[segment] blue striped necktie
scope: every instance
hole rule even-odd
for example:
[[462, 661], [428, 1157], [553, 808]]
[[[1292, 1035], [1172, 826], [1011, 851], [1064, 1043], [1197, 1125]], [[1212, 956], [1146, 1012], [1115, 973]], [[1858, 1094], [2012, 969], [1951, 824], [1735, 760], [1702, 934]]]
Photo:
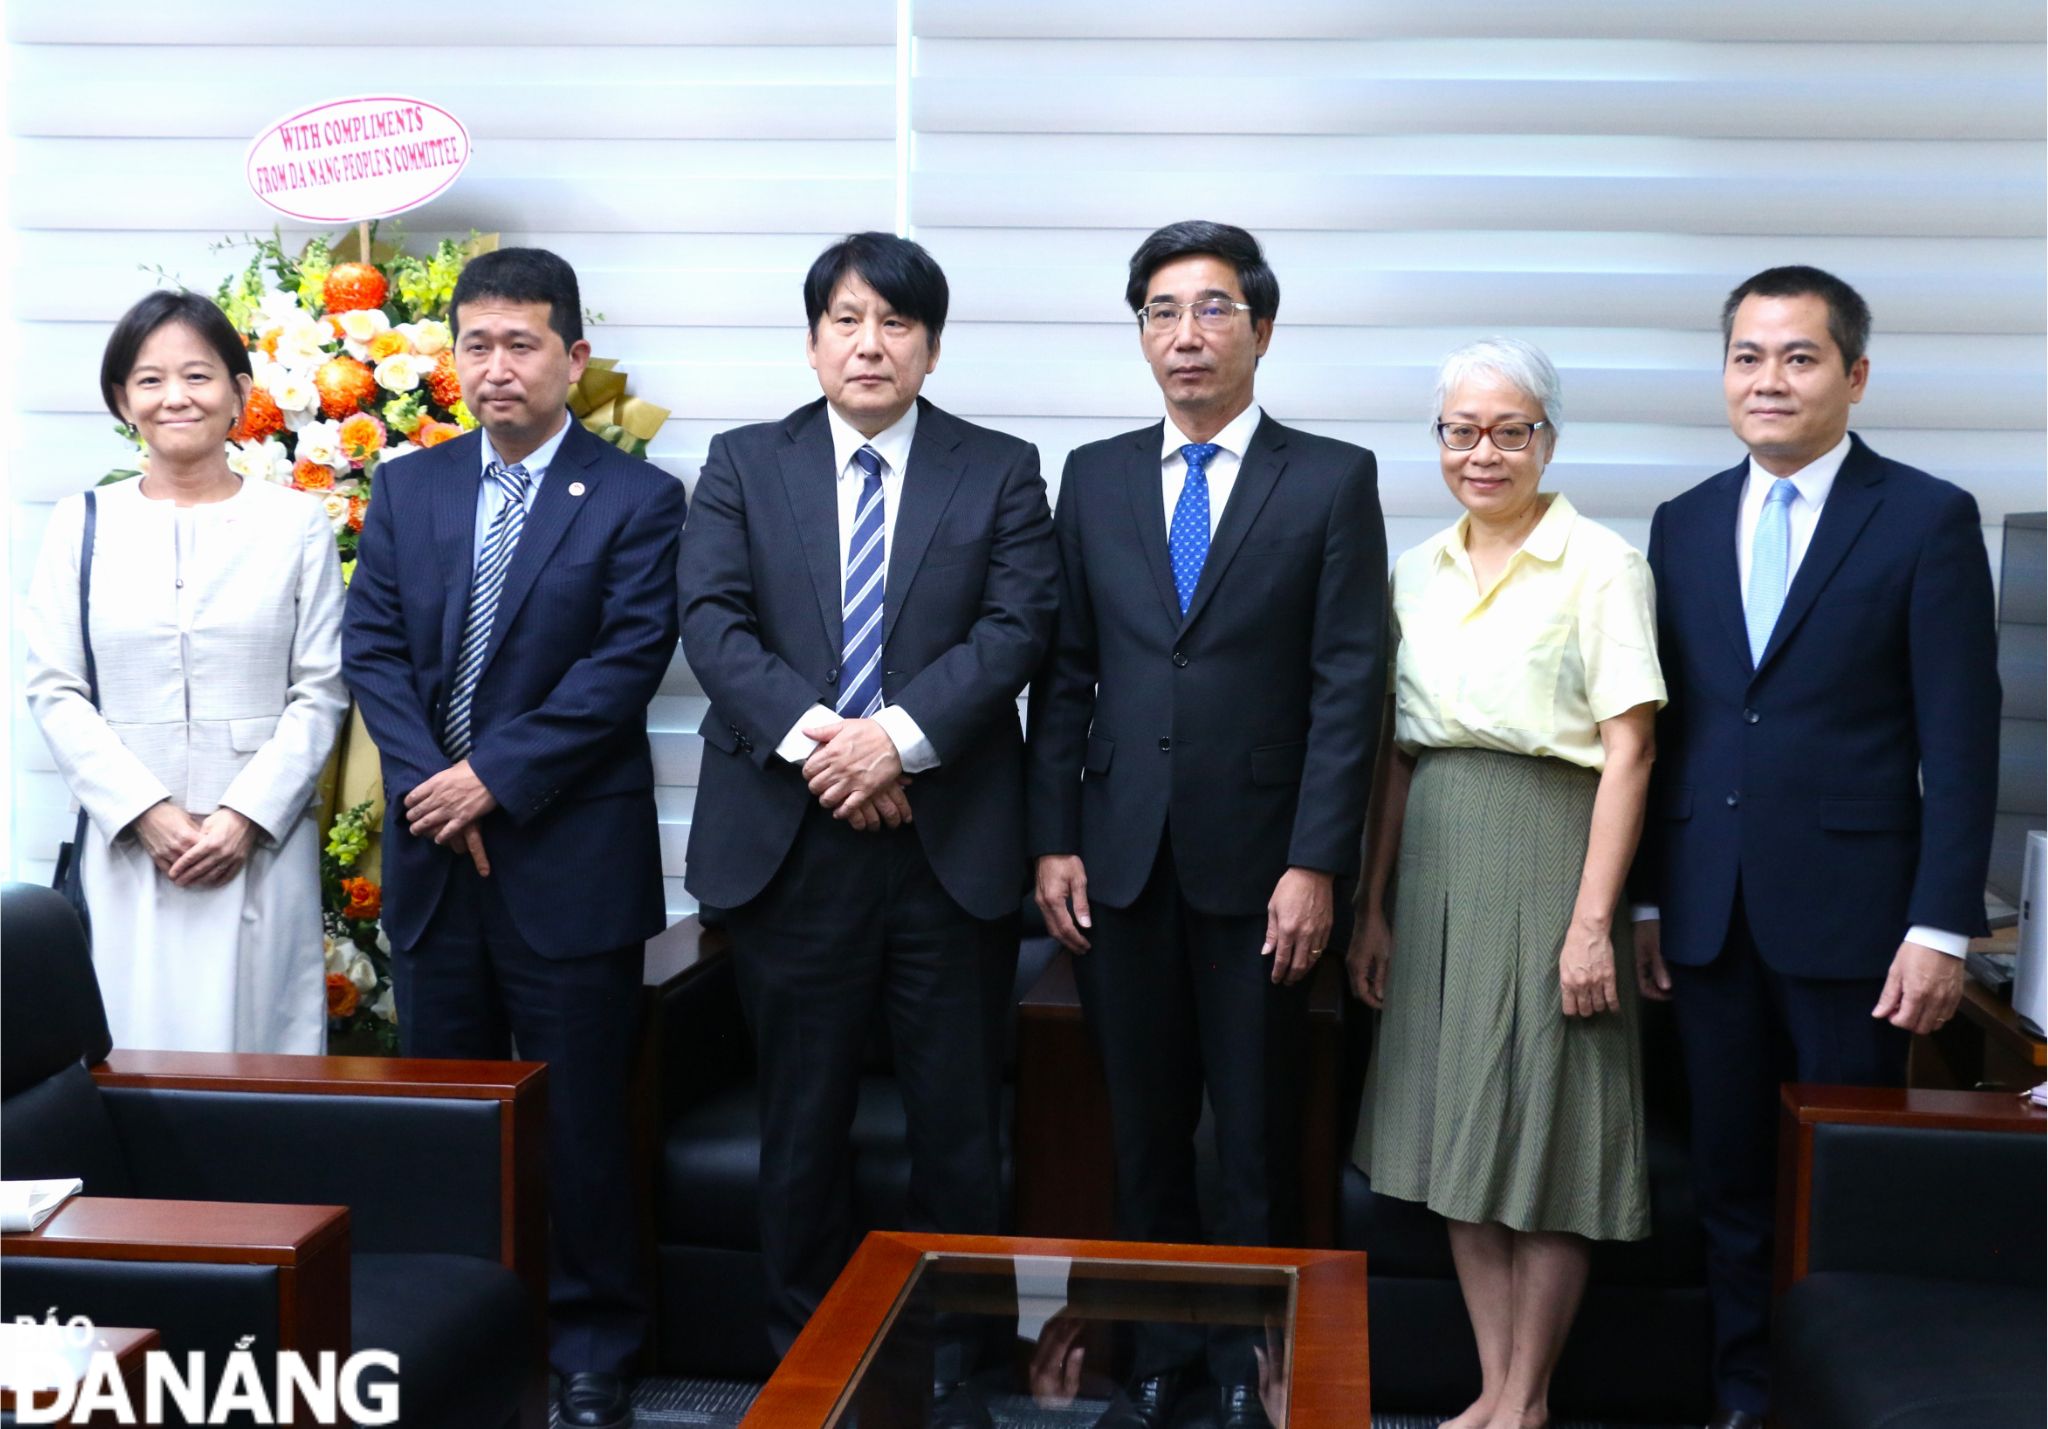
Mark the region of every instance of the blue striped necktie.
[[872, 716], [883, 704], [881, 669], [886, 550], [881, 457], [869, 446], [863, 445], [852, 458], [865, 474], [856, 507], [846, 566], [843, 613], [843, 681], [836, 709], [846, 719]]
[[1784, 605], [1788, 588], [1790, 545], [1789, 510], [1799, 491], [1791, 480], [1779, 477], [1770, 488], [1753, 539], [1749, 585], [1745, 606], [1746, 627], [1754, 666], [1759, 663]]
[[1173, 514], [1169, 535], [1170, 560], [1182, 616], [1186, 615], [1203, 569], [1211, 542], [1209, 489], [1205, 465], [1221, 450], [1217, 443], [1186, 444], [1179, 449], [1186, 463], [1185, 480]]
[[526, 517], [525, 498], [532, 480], [523, 465], [507, 466], [494, 462], [486, 470], [485, 479], [498, 485], [504, 499], [489, 524], [474, 569], [464, 631], [444, 724], [444, 749], [452, 761], [467, 758], [472, 748], [471, 720], [473, 699], [492, 631], [496, 608]]

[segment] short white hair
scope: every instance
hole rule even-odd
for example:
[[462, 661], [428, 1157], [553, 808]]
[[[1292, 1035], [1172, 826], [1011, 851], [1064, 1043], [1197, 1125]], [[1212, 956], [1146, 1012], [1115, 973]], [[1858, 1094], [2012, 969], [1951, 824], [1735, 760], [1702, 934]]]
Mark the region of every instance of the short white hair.
[[1468, 379], [1489, 376], [1517, 389], [1537, 403], [1552, 443], [1562, 423], [1562, 397], [1558, 373], [1549, 359], [1536, 345], [1514, 337], [1496, 336], [1473, 342], [1455, 350], [1443, 360], [1438, 371], [1431, 422], [1441, 419], [1448, 396]]

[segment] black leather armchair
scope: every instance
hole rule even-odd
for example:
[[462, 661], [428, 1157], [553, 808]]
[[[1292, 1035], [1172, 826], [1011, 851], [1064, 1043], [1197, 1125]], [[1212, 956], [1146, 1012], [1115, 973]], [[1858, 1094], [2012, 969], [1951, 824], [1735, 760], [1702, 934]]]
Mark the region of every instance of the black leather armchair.
[[1783, 1089], [1777, 1236], [1779, 1289], [1772, 1339], [1773, 1417], [1782, 1429], [1947, 1429], [2036, 1429], [2048, 1420], [2048, 1311], [2044, 1311], [2044, 1263], [2048, 1263], [2048, 1117], [2012, 1093], [1946, 1092], [1791, 1085]]
[[10, 884], [0, 925], [0, 1155], [10, 1179], [80, 1176], [85, 1191], [36, 1232], [0, 1238], [0, 1315], [81, 1314], [100, 1324], [155, 1328], [172, 1356], [202, 1350], [214, 1375], [244, 1335], [262, 1367], [280, 1350], [396, 1353], [401, 1424], [541, 1428], [548, 1422], [544, 1347], [545, 1229], [542, 1171], [545, 1068], [531, 1064], [114, 1051], [81, 930], [69, 906], [50, 890]]
[[[678, 968], [653, 990], [654, 1145], [652, 1149], [654, 1259], [658, 1298], [656, 1359], [661, 1373], [765, 1379], [776, 1367], [766, 1332], [765, 1272], [760, 1259], [758, 1204], [760, 1137], [754, 1055], [721, 931], [709, 927]], [[905, 1114], [884, 1030], [878, 1025], [860, 1081], [854, 1126], [852, 1174], [856, 1238], [871, 1229], [906, 1229], [910, 1169]], [[1049, 937], [1023, 938], [1011, 1008], [1016, 1002], [1044, 969], [1056, 946]], [[1013, 1139], [1005, 1125], [1004, 1182], [1013, 1184]], [[1013, 1116], [1014, 1096], [1005, 1087], [1005, 1120]]]

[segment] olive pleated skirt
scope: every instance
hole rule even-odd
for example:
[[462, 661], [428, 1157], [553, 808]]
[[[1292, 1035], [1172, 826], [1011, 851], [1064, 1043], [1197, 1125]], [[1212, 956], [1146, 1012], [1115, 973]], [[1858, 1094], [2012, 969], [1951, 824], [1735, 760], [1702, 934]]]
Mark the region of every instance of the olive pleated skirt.
[[1558, 961], [1581, 879], [1598, 773], [1558, 760], [1475, 749], [1424, 750], [1413, 772], [1402, 829], [1392, 927], [1394, 947], [1353, 1154], [1378, 1193], [1423, 1203], [1448, 1218], [1612, 1240], [1644, 1239], [1649, 1230], [1637, 996], [1626, 909], [1618, 911], [1613, 930], [1620, 1012], [1575, 1019], [1562, 1013]]

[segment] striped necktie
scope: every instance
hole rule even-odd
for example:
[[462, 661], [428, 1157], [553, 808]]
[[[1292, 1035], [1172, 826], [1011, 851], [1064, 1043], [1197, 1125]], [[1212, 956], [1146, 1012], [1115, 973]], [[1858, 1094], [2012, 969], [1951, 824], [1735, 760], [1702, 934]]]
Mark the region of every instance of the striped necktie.
[[1791, 480], [1779, 477], [1770, 488], [1753, 539], [1749, 585], [1745, 606], [1746, 627], [1754, 666], [1760, 663], [1785, 602], [1788, 587], [1790, 544], [1789, 509], [1799, 490]]
[[836, 709], [846, 719], [872, 716], [883, 705], [881, 670], [886, 551], [880, 456], [869, 446], [863, 445], [852, 458], [865, 474], [856, 507], [846, 566], [843, 613], [843, 681]]
[[1215, 443], [1186, 444], [1179, 449], [1186, 463], [1185, 481], [1174, 511], [1169, 533], [1169, 555], [1181, 612], [1185, 617], [1199, 581], [1210, 545], [1210, 494], [1205, 465], [1222, 449]]
[[523, 465], [507, 466], [494, 462], [486, 470], [485, 479], [496, 484], [504, 498], [488, 527], [475, 564], [462, 641], [444, 724], [444, 749], [452, 761], [467, 758], [472, 748], [472, 703], [492, 631], [496, 607], [523, 528], [526, 512], [525, 499], [532, 480]]

